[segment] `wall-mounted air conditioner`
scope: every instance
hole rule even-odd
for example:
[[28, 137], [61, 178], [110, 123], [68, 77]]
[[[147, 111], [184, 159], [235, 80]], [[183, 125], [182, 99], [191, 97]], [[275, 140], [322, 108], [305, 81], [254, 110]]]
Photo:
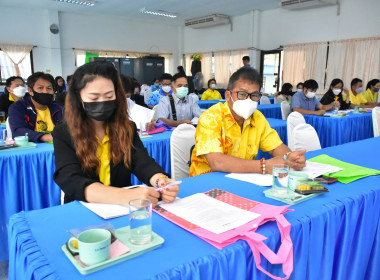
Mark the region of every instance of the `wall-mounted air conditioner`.
[[279, 4], [281, 8], [292, 10], [297, 10], [313, 8], [331, 5], [335, 5], [337, 4], [337, 0], [281, 0]]
[[230, 24], [230, 19], [227, 15], [213, 14], [215, 15], [211, 15], [198, 18], [190, 19], [185, 21], [185, 27], [196, 28], [194, 29], [205, 28], [219, 25]]

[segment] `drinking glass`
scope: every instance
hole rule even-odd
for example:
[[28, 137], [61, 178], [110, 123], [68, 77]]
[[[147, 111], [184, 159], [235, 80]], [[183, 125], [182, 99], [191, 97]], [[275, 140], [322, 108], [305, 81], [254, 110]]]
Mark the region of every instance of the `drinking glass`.
[[140, 124], [140, 136], [148, 136], [149, 134], [149, 121], [148, 123], [142, 122]]
[[130, 215], [129, 213], [130, 229], [130, 239], [129, 239], [132, 244], [141, 245], [151, 242], [152, 234], [152, 202], [148, 199], [139, 198], [129, 201], [129, 209]]
[[277, 197], [284, 198], [288, 197], [288, 191], [289, 171], [289, 166], [285, 164], [274, 164], [272, 170], [273, 181], [272, 182], [272, 194]]

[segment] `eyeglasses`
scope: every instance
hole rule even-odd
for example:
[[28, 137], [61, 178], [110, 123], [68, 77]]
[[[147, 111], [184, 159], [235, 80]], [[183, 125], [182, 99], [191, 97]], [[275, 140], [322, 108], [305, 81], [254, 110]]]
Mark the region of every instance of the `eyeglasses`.
[[257, 101], [261, 98], [262, 94], [261, 93], [257, 91], [252, 93], [248, 93], [240, 91], [229, 90], [230, 92], [237, 93], [237, 98], [240, 100], [246, 100], [248, 97], [249, 96], [252, 101]]

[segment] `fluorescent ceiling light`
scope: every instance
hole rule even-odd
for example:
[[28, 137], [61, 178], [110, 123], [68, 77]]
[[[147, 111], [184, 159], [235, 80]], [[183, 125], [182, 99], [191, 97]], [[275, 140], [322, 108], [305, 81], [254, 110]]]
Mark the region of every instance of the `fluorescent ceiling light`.
[[172, 18], [176, 18], [177, 16], [177, 15], [160, 10], [153, 10], [151, 11], [144, 8], [143, 8], [139, 10], [141, 11], [139, 12], [152, 15], [161, 16]]
[[87, 6], [91, 6], [91, 7], [95, 5], [98, 2], [91, 0], [53, 0], [55, 1], [67, 3], [81, 5]]

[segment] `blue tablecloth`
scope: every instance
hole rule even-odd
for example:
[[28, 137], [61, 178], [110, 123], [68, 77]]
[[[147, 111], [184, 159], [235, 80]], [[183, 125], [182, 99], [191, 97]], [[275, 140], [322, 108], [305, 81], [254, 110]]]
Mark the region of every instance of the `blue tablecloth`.
[[257, 109], [267, 118], [269, 118], [282, 119], [281, 108], [281, 104], [267, 104], [263, 105], [258, 105]]
[[44, 208], [60, 204], [60, 189], [53, 180], [53, 175], [55, 168], [53, 150], [53, 144], [37, 144], [37, 148], [21, 150], [9, 150], [0, 152], [0, 261], [8, 260], [7, 230], [9, 218], [13, 214], [23, 210], [31, 210]]
[[[171, 174], [170, 159], [170, 143], [171, 131], [167, 131], [162, 133], [152, 135], [152, 138], [147, 138], [142, 140], [143, 144], [147, 150], [149, 155], [169, 174]], [[142, 183], [132, 174], [132, 185], [137, 185]]]
[[[8, 259], [7, 230], [9, 218], [12, 215], [23, 210], [33, 210], [59, 205], [61, 193], [60, 189], [55, 183], [53, 179], [53, 174], [55, 170], [54, 156], [53, 152], [54, 148], [53, 145], [40, 143], [37, 148], [21, 150], [0, 151], [0, 262]], [[142, 142], [147, 149], [149, 154], [163, 167], [166, 172], [170, 174], [170, 138], [171, 132], [163, 132], [165, 133], [155, 134], [152, 138], [144, 139]], [[132, 184], [140, 184], [134, 175], [132, 178]]]
[[[28, 212], [21, 212], [11, 217], [9, 230], [10, 242], [9, 279], [181, 279], [268, 279], [264, 274], [256, 269], [250, 248], [245, 241], [239, 241], [221, 250], [216, 248], [158, 215], [153, 214], [153, 230], [165, 239], [163, 246], [148, 253], [86, 276], [82, 276], [69, 261], [60, 248], [71, 237], [65, 230], [101, 222], [103, 220], [77, 202], [66, 205]], [[371, 176], [346, 185], [338, 182], [329, 186], [330, 192], [291, 207], [294, 211], [284, 215], [291, 224], [291, 235], [294, 251], [294, 269], [290, 279], [302, 280], [307, 279], [367, 279], [372, 280], [379, 279], [380, 267], [380, 176]], [[212, 173], [183, 180], [179, 196], [184, 197], [199, 192], [204, 192], [214, 188], [219, 188], [244, 197], [268, 204], [283, 205], [283, 203], [265, 197], [263, 191], [267, 188], [248, 183], [226, 178], [224, 173]], [[380, 145], [380, 137], [307, 153], [308, 158], [321, 154], [326, 154], [341, 160], [371, 168], [380, 169], [380, 149], [375, 148]], [[269, 238], [265, 241], [272, 250], [279, 247], [280, 236], [275, 223], [268, 223], [257, 229], [259, 233]], [[128, 225], [128, 216], [108, 220], [117, 228]], [[281, 275], [281, 267], [269, 265], [269, 271], [277, 275]], [[263, 266], [268, 267], [267, 262], [263, 261]]]
[[325, 117], [310, 115], [304, 115], [306, 122], [314, 127], [319, 137], [322, 148], [327, 147], [334, 146], [354, 141], [361, 140], [373, 137], [373, 132], [372, 113], [366, 113], [356, 114], [350, 113], [345, 117]]
[[223, 99], [218, 100], [220, 99], [216, 100], [200, 100], [199, 99], [198, 104], [201, 109], [207, 109], [216, 104], [219, 103], [223, 102], [223, 103], [227, 100]]

